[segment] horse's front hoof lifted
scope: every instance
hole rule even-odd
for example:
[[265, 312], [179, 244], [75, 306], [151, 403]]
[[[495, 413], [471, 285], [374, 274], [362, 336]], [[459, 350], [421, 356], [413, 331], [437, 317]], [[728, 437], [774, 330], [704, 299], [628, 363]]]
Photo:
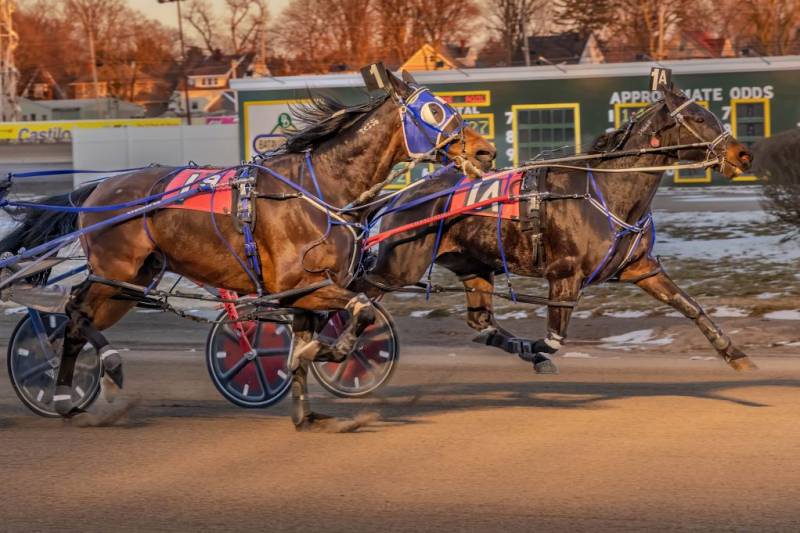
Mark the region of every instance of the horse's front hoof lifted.
[[758, 366], [748, 357], [747, 356], [734, 359], [729, 361], [728, 363], [734, 370], [742, 372], [743, 371], [749, 371], [758, 370]]
[[552, 360], [541, 354], [537, 353], [533, 359], [533, 365], [534, 371], [538, 374], [558, 374], [559, 372], [558, 368]]

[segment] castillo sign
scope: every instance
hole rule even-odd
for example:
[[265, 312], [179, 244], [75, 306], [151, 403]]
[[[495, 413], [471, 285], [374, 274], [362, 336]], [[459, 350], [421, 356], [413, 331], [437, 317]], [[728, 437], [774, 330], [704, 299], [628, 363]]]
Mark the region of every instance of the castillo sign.
[[120, 119], [98, 120], [58, 121], [34, 122], [12, 122], [0, 123], [0, 141], [22, 143], [72, 143], [72, 131], [77, 128], [88, 128], [92, 129], [114, 127], [172, 126], [181, 125], [181, 118], [153, 118], [151, 119]]

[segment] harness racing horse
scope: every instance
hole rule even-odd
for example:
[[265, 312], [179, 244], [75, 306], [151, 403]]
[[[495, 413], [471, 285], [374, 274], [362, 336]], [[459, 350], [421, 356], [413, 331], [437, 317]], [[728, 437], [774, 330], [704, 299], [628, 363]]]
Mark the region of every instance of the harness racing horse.
[[[737, 371], [756, 367], [711, 320], [698, 303], [675, 284], [653, 256], [654, 232], [650, 210], [665, 165], [674, 165], [679, 161], [714, 162], [713, 167], [730, 178], [747, 170], [752, 160], [750, 152], [727, 132], [716, 116], [675, 89], [662, 87], [663, 99], [634, 116], [626, 127], [602, 135], [594, 142], [590, 171], [582, 170], [574, 160], [569, 165], [537, 161], [527, 173], [540, 171], [532, 192], [541, 202], [536, 207], [538, 232], [525, 231], [525, 201], [519, 204], [519, 220], [502, 219], [496, 211], [486, 216], [465, 215], [444, 220], [441, 224], [397, 235], [381, 243], [374, 266], [356, 285], [358, 289], [374, 293], [418, 282], [432, 259], [461, 276], [467, 293], [467, 323], [480, 332], [474, 340], [519, 354], [525, 360], [532, 361], [537, 372], [550, 373], [558, 371], [548, 357], [563, 345], [573, 307], [585, 286], [612, 279], [634, 283], [661, 302], [669, 305], [694, 321], [722, 358]], [[547, 278], [549, 286], [547, 337], [534, 341], [519, 340], [496, 323], [492, 309], [493, 275], [505, 267], [508, 271], [523, 276]], [[410, 209], [391, 212], [381, 219], [381, 229], [396, 228], [447, 210], [450, 199], [449, 193]], [[464, 178], [453, 172], [405, 193], [394, 205], [410, 202], [450, 189]], [[532, 194], [523, 187], [520, 197]]]
[[[222, 288], [244, 294], [273, 294], [296, 291], [280, 300], [280, 306], [292, 308], [295, 339], [291, 359], [292, 420], [298, 430], [333, 425], [310, 410], [307, 395], [307, 370], [314, 359], [341, 361], [350, 353], [359, 335], [375, 320], [370, 299], [345, 288], [351, 282], [360, 253], [359, 216], [337, 215], [335, 208], [355, 202], [372, 188], [379, 187], [396, 164], [414, 159], [442, 163], [446, 160], [488, 169], [496, 149], [465, 124], [455, 110], [424, 88], [403, 81], [384, 71], [385, 93], [367, 103], [350, 107], [322, 98], [293, 111], [309, 125], [288, 137], [284, 149], [258, 162], [237, 167], [237, 177], [246, 171], [254, 181], [254, 217], [251, 242], [236, 227], [235, 217], [187, 209], [163, 209], [80, 237], [93, 276], [74, 289], [66, 308], [68, 320], [54, 398], [56, 411], [64, 417], [88, 416], [74, 410], [70, 395], [75, 359], [88, 340], [99, 350], [104, 371], [103, 395], [109, 402], [123, 383], [121, 359], [99, 332], [118, 322], [136, 303], [121, 297], [120, 287], [97, 282], [99, 278], [143, 286], [157, 281], [165, 269], [207, 286]], [[131, 202], [162, 191], [176, 169], [155, 167], [110, 178], [63, 197], [45, 199], [42, 204], [80, 205], [82, 209]], [[0, 243], [0, 250], [28, 249], [73, 229], [87, 227], [120, 213], [83, 211], [79, 216], [32, 210], [19, 228]], [[313, 337], [324, 322], [316, 312], [348, 310], [352, 320], [333, 344], [325, 346]], [[290, 182], [316, 190], [316, 199], [296, 192]], [[258, 249], [248, 266], [238, 253]]]

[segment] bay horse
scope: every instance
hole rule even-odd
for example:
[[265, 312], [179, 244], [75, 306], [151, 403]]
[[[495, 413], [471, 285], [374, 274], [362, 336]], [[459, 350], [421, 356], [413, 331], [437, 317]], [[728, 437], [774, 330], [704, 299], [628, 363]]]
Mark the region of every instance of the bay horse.
[[[549, 356], [563, 346], [573, 306], [558, 303], [575, 303], [587, 285], [612, 279], [632, 283], [693, 321], [721, 356], [733, 369], [744, 370], [756, 367], [716, 324], [695, 300], [676, 285], [653, 255], [654, 227], [649, 221], [651, 206], [664, 169], [636, 171], [643, 167], [661, 167], [683, 161], [716, 161], [714, 168], [730, 178], [747, 170], [753, 159], [749, 151], [726, 131], [716, 116], [672, 87], [660, 87], [664, 97], [632, 118], [627, 126], [601, 135], [593, 144], [593, 153], [605, 155], [591, 165], [595, 170], [550, 168], [539, 187], [551, 199], [543, 199], [540, 210], [540, 243], [533, 240], [520, 221], [468, 214], [443, 221], [440, 231], [435, 224], [395, 236], [381, 243], [373, 267], [354, 286], [370, 294], [418, 282], [433, 259], [461, 277], [466, 291], [468, 326], [480, 332], [474, 341], [506, 349], [533, 363], [535, 371], [544, 373], [558, 372]], [[495, 273], [504, 271], [504, 262], [509, 272], [523, 276], [545, 278], [550, 286], [546, 337], [533, 341], [520, 340], [497, 324], [491, 307]], [[407, 210], [392, 211], [380, 220], [383, 231], [447, 211], [449, 196], [445, 195]], [[463, 176], [454, 171], [407, 192], [395, 202], [396, 206], [444, 191], [461, 182]], [[639, 149], [693, 145], [689, 148], [636, 154]], [[536, 261], [542, 248], [544, 253], [543, 264]], [[621, 173], [603, 172], [617, 169], [632, 169]], [[614, 157], [616, 151], [634, 155]]]
[[[333, 212], [333, 208], [348, 205], [385, 180], [394, 166], [413, 157], [441, 163], [454, 160], [488, 169], [495, 155], [495, 147], [466, 125], [456, 111], [423, 87], [414, 86], [389, 73], [384, 94], [361, 105], [347, 106], [324, 97], [293, 111], [308, 126], [289, 136], [282, 151], [256, 164], [243, 165], [255, 180], [255, 216], [252, 230], [261, 274], [256, 277], [239, 256], [249, 243], [235, 227], [234, 217], [187, 209], [163, 209], [80, 237], [93, 276], [145, 287], [167, 270], [206, 286], [222, 288], [242, 294], [262, 293], [273, 294], [296, 289], [302, 293], [280, 300], [281, 306], [293, 308], [294, 345], [291, 360], [292, 420], [298, 430], [330, 427], [330, 420], [311, 411], [307, 393], [307, 367], [313, 359], [343, 360], [353, 348], [357, 337], [375, 318], [369, 298], [348, 289], [360, 249], [360, 236], [352, 224], [360, 220]], [[119, 297], [120, 288], [92, 281], [91, 277], [74, 289], [66, 308], [68, 320], [54, 398], [55, 410], [64, 417], [84, 416], [73, 408], [71, 383], [76, 357], [88, 340], [96, 346], [103, 362], [103, 395], [109, 402], [122, 385], [122, 359], [99, 333], [119, 321], [136, 303]], [[86, 208], [130, 202], [163, 191], [174, 168], [155, 167], [113, 177], [67, 195], [43, 200], [42, 204], [79, 205]], [[54, 214], [34, 209], [28, 213], [21, 226], [0, 242], [0, 250], [11, 251], [33, 247], [77, 228], [83, 228], [111, 217], [122, 211]], [[331, 346], [313, 339], [321, 324], [317, 311], [349, 310], [351, 322]], [[323, 204], [306, 197], [275, 177], [280, 176], [314, 190]]]

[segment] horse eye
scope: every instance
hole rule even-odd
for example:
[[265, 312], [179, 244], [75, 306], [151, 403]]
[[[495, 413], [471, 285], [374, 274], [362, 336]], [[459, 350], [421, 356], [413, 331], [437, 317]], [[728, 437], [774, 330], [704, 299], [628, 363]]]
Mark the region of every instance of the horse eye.
[[699, 117], [695, 117], [694, 120], [698, 123], [703, 123], [705, 121], [704, 117], [700, 116]]
[[445, 113], [441, 105], [437, 103], [426, 103], [421, 110], [421, 118], [426, 122], [430, 124], [437, 125], [443, 121]]

